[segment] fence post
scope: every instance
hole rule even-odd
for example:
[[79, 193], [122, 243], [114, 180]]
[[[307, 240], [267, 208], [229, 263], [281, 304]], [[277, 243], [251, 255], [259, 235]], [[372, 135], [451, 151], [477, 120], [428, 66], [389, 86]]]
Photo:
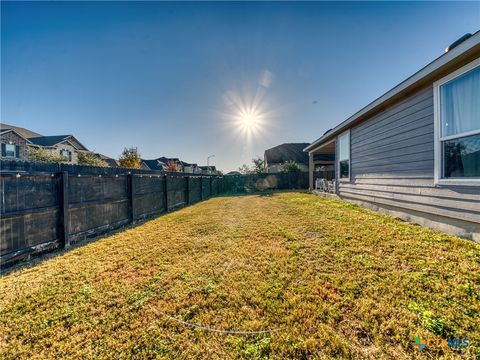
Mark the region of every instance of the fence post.
[[168, 178], [166, 174], [164, 176], [165, 179], [164, 184], [165, 203], [165, 212], [168, 212], [168, 189], [167, 182]]
[[213, 180], [212, 182], [212, 177], [211, 175], [209, 176], [210, 180], [210, 184], [209, 182], [210, 190], [210, 197], [212, 197], [212, 186]]
[[186, 198], [186, 205], [190, 204], [189, 203], [189, 198], [190, 186], [189, 182], [190, 184], [190, 176], [186, 176], [186, 196], [185, 194]]
[[128, 174], [129, 199], [129, 203], [130, 207], [129, 210], [130, 222], [133, 222], [134, 220], [134, 175], [131, 173]]
[[70, 242], [69, 231], [70, 233], [69, 224], [69, 206], [68, 208], [69, 201], [68, 197], [69, 189], [69, 179], [67, 170], [61, 173], [61, 190], [62, 208], [61, 219], [62, 217], [63, 240], [63, 247], [66, 248], [70, 247]]
[[203, 176], [200, 176], [200, 199], [201, 197], [200, 201], [203, 201], [204, 197], [203, 199]]

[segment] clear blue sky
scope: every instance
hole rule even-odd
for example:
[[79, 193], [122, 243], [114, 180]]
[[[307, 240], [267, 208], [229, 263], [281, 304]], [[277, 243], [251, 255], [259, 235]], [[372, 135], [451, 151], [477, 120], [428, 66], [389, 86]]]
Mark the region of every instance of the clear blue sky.
[[[324, 132], [355, 112], [440, 55], [445, 47], [465, 33], [480, 30], [480, 2], [450, 2], [292, 3], [233, 3], [87, 2], [83, 3], [57, 2], [39, 3], [1, 2], [1, 121], [28, 128], [46, 135], [73, 134], [90, 149], [116, 158], [125, 146], [137, 145], [143, 157], [176, 156], [186, 161], [204, 164], [209, 154], [217, 155], [211, 162], [224, 170], [232, 170], [256, 155], [262, 156], [265, 149], [284, 142], [311, 142]], [[262, 119], [262, 129], [248, 138], [232, 125], [236, 102], [248, 106], [256, 95], [260, 99], [258, 109]]]

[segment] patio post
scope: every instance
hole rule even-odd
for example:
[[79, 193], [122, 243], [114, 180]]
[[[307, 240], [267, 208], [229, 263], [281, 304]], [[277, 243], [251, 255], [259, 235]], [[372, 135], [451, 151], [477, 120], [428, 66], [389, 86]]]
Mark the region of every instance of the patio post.
[[314, 180], [313, 178], [314, 172], [313, 153], [314, 152], [309, 152], [309, 189], [311, 192], [314, 188]]

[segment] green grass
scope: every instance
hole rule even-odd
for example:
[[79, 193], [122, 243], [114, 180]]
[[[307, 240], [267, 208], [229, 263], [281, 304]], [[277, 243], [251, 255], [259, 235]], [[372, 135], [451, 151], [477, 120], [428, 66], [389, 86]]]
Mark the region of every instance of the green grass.
[[[252, 358], [345, 358], [388, 359], [452, 357], [473, 358], [480, 355], [480, 245], [475, 243], [390, 218], [352, 205], [302, 193], [277, 193], [271, 196], [218, 197], [181, 210], [45, 260], [34, 266], [21, 268], [0, 278], [0, 359], [87, 358], [203, 358], [207, 359]], [[469, 338], [470, 346], [462, 351], [428, 349], [418, 352], [410, 344], [416, 336]], [[216, 329], [244, 331], [278, 330], [254, 335], [223, 334], [192, 328], [171, 318]]]

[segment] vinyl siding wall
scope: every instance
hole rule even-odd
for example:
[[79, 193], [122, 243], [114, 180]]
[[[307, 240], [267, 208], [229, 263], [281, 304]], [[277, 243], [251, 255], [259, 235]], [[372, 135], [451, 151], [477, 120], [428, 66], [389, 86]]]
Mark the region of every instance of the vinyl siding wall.
[[480, 187], [468, 186], [434, 186], [434, 135], [433, 90], [431, 86], [418, 92], [392, 107], [388, 108], [369, 119], [350, 129], [351, 143], [351, 182], [339, 182], [338, 193], [342, 198], [406, 211], [428, 214], [437, 221], [446, 222], [452, 218], [456, 225], [460, 222], [465, 222], [466, 231], [480, 232]]

